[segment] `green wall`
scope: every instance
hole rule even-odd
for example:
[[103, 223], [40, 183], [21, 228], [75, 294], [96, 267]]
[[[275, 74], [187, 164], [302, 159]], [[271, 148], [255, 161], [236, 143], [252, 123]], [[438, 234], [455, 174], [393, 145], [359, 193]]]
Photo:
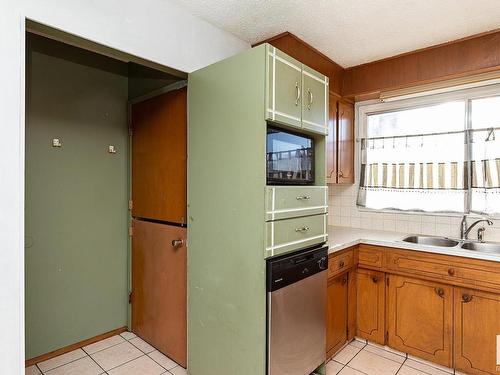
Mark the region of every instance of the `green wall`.
[[[27, 44], [26, 129], [26, 261], [26, 359], [123, 326], [127, 324], [127, 262], [128, 236], [127, 232], [128, 166], [127, 98], [128, 94], [127, 65], [105, 57], [30, 35]], [[61, 138], [63, 148], [51, 148], [52, 138]], [[108, 145], [115, 145], [117, 154], [107, 153]]]

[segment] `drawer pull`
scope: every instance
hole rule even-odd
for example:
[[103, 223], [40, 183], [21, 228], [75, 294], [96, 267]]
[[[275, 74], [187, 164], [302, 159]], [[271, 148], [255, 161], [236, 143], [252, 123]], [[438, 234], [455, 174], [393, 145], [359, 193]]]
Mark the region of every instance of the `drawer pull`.
[[311, 197], [307, 195], [302, 195], [304, 196], [297, 196], [296, 199], [299, 200], [309, 200]]
[[445, 292], [443, 288], [435, 288], [435, 291], [438, 296], [442, 298], [444, 298]]
[[449, 268], [448, 271], [448, 273], [450, 276], [454, 276], [455, 274], [455, 270], [453, 268]]
[[340, 261], [339, 264], [339, 268], [343, 268], [345, 264], [344, 261]]
[[379, 278], [376, 276], [372, 277], [373, 284], [374, 283], [378, 283], [379, 282]]
[[472, 295], [468, 294], [463, 294], [462, 297], [462, 299], [464, 303], [468, 303], [468, 302], [472, 301], [473, 297]]
[[305, 232], [309, 230], [310, 228], [306, 226], [301, 228], [297, 228], [296, 227], [295, 232]]

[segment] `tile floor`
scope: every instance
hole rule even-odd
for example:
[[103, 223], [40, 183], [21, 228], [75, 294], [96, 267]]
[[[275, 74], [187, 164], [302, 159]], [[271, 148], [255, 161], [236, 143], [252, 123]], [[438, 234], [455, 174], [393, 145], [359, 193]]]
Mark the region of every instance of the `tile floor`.
[[98, 375], [102, 374], [117, 375], [187, 375], [186, 370], [131, 332], [125, 332], [120, 335], [114, 336], [43, 362], [38, 363], [34, 366], [26, 368], [25, 375], [37, 375], [41, 374], [54, 375]]
[[326, 365], [326, 374], [329, 375], [418, 375], [440, 375], [461, 374], [451, 369], [447, 368], [401, 353], [389, 348], [370, 343], [360, 339], [356, 339], [347, 345], [332, 358]]

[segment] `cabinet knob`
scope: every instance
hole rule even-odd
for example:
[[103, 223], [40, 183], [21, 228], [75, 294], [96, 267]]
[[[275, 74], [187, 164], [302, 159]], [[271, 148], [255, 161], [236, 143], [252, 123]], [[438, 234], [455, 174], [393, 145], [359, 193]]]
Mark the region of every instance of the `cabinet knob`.
[[339, 268], [343, 268], [345, 264], [344, 261], [340, 261], [339, 264]]
[[172, 240], [171, 243], [174, 248], [176, 248], [180, 247], [184, 245], [184, 240], [182, 239], [174, 239], [176, 240]]
[[377, 276], [373, 276], [372, 279], [373, 283], [378, 283], [379, 282], [379, 278]]
[[449, 268], [448, 271], [448, 273], [450, 276], [454, 276], [455, 274], [455, 270], [453, 268]]
[[473, 296], [469, 294], [465, 293], [462, 296], [462, 300], [465, 304], [466, 303], [470, 302], [473, 298]]
[[345, 278], [342, 278], [341, 285], [345, 285], [347, 282], [347, 278], [343, 277]]
[[445, 292], [443, 288], [435, 288], [435, 291], [438, 296], [442, 298], [444, 298]]

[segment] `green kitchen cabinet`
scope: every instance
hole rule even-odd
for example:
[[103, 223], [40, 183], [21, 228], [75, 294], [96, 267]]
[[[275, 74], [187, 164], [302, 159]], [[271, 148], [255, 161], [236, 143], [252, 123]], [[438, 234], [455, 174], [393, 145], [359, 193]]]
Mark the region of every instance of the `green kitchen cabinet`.
[[328, 130], [327, 124], [328, 120], [328, 78], [303, 64], [272, 46], [267, 45], [267, 61], [268, 69], [266, 89], [267, 93], [267, 100], [266, 119], [294, 128], [303, 129], [320, 134], [327, 134]]

